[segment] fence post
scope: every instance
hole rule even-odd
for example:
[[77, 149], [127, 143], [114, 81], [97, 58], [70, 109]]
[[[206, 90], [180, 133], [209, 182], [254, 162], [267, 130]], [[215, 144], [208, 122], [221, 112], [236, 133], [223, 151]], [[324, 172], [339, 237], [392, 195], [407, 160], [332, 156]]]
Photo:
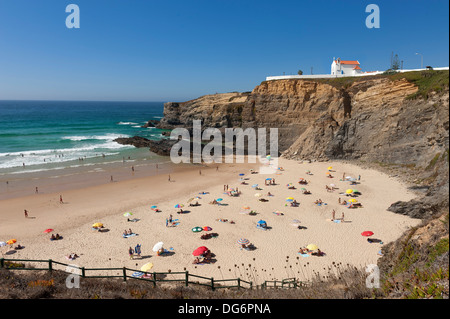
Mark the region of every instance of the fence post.
[[156, 286], [156, 272], [153, 272], [153, 282], [155, 288]]
[[1, 268], [4, 268], [4, 258], [1, 258], [0, 260], [0, 264]]
[[85, 276], [85, 267], [81, 267], [82, 278], [86, 277]]
[[49, 271], [51, 272], [53, 270], [52, 267], [52, 259], [50, 259], [48, 260], [49, 266]]
[[213, 291], [215, 290], [214, 285], [214, 279], [215, 278], [211, 277], [211, 287]]
[[123, 280], [126, 281], [127, 280], [126, 273], [126, 267], [123, 267]]
[[189, 276], [189, 272], [187, 270], [185, 275], [186, 277], [185, 276], [186, 280], [185, 285], [187, 288], [188, 284], [189, 279], [188, 281]]

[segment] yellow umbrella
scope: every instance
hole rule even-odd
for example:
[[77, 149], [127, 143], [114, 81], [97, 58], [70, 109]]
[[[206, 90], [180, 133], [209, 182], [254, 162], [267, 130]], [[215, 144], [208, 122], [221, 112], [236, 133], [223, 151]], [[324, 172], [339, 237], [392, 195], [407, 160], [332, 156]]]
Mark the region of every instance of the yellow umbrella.
[[352, 189], [348, 189], [347, 188], [346, 193], [349, 194], [353, 193], [353, 190]]
[[148, 263], [144, 265], [140, 268], [141, 271], [146, 272], [147, 272], [153, 268], [153, 263]]
[[286, 198], [286, 200], [294, 200], [294, 198], [293, 197], [290, 197]]
[[353, 198], [349, 200], [349, 202], [353, 202], [353, 203], [357, 202], [357, 200]]
[[95, 223], [91, 226], [95, 228], [102, 227], [103, 227], [103, 224], [101, 223]]
[[309, 244], [306, 248], [312, 251], [317, 250], [318, 250], [318, 246], [314, 244]]
[[329, 168], [328, 166], [328, 170], [332, 170], [332, 169], [331, 165]]
[[8, 245], [11, 245], [17, 242], [17, 240], [15, 239], [11, 239], [6, 242]]

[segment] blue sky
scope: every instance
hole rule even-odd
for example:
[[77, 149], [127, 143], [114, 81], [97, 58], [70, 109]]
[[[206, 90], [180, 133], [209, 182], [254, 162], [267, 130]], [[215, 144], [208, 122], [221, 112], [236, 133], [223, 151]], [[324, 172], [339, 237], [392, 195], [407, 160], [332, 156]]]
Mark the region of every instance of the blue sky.
[[[420, 68], [420, 58], [415, 52], [423, 53], [424, 65], [449, 66], [449, 5], [448, 0], [410, 1], [390, 0], [330, 0], [326, 1], [294, 0], [175, 0], [167, 1], [145, 0], [0, 0], [0, 99], [163, 101], [184, 101], [208, 94], [236, 91], [250, 91], [269, 75], [296, 74], [299, 69], [310, 75], [312, 66], [314, 74], [329, 73], [332, 57], [359, 60], [364, 71], [389, 69], [391, 53], [398, 54], [405, 68]], [[68, 29], [64, 23], [68, 14], [64, 9], [72, 2], [80, 7], [80, 29]], [[376, 3], [380, 9], [380, 29], [368, 29], [365, 24], [367, 4]]]

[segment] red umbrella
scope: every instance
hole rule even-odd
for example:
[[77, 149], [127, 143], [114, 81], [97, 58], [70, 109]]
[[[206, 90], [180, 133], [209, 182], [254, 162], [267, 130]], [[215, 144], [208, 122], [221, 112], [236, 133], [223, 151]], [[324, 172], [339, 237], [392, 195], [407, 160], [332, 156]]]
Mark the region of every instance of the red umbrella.
[[193, 255], [195, 256], [199, 256], [205, 253], [208, 249], [207, 247], [203, 246], [201, 246], [194, 250]]
[[43, 232], [45, 233], [49, 233], [53, 231], [53, 229], [47, 229]]
[[363, 236], [367, 236], [365, 237], [372, 236], [374, 233], [372, 231], [365, 231], [360, 234]]
[[213, 229], [211, 228], [212, 227], [207, 226], [203, 227], [203, 230], [206, 231], [210, 231]]

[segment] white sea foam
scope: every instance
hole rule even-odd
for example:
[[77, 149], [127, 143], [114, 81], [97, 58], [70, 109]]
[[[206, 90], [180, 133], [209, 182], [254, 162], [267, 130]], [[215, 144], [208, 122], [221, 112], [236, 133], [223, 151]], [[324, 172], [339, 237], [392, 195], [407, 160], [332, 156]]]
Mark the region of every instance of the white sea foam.
[[130, 137], [127, 135], [123, 135], [119, 134], [109, 133], [110, 134], [100, 135], [94, 135], [70, 136], [66, 136], [62, 137], [62, 140], [81, 141], [88, 140], [110, 140], [112, 141], [117, 138], [124, 137]]
[[116, 124], [120, 125], [136, 125], [139, 123], [131, 122], [120, 122]]

